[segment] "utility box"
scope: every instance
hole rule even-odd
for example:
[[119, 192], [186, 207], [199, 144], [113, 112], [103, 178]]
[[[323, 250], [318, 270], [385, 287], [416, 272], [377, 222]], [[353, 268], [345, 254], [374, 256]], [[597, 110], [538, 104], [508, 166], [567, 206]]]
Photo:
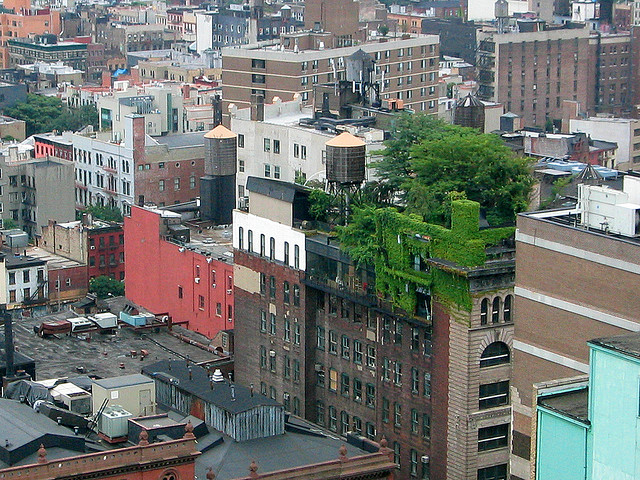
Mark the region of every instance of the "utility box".
[[92, 402], [93, 414], [97, 413], [104, 401], [107, 400], [107, 406], [115, 405], [119, 405], [134, 417], [152, 415], [156, 413], [156, 390], [154, 381], [145, 375], [139, 374], [129, 375], [97, 380], [93, 380], [92, 395]]
[[128, 433], [128, 419], [134, 417], [131, 413], [127, 411], [119, 405], [113, 405], [104, 409], [99, 419], [98, 432], [109, 441], [116, 441], [127, 437]]
[[57, 385], [49, 391], [55, 400], [56, 401], [62, 403], [72, 412], [84, 415], [91, 414], [91, 394], [79, 387], [71, 383], [67, 382]]
[[111, 330], [117, 328], [118, 324], [118, 317], [112, 313], [107, 312], [105, 313], [99, 313], [89, 317], [89, 319], [97, 325], [100, 330]]
[[146, 326], [144, 325], [152, 324], [155, 316], [151, 314], [141, 313], [129, 313], [121, 310], [120, 315], [120, 320], [125, 323], [132, 326], [137, 327]]

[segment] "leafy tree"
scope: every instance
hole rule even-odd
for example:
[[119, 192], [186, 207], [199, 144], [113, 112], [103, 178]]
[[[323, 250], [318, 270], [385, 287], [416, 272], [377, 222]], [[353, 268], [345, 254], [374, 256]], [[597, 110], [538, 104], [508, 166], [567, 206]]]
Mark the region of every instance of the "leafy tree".
[[121, 223], [123, 221], [123, 217], [121, 211], [116, 207], [110, 206], [106, 206], [92, 205], [87, 207], [85, 211], [90, 214], [95, 218], [107, 221], [117, 222]]
[[332, 199], [330, 195], [321, 189], [313, 189], [309, 195], [309, 212], [317, 221], [326, 221], [332, 203]]
[[100, 298], [105, 298], [109, 296], [120, 296], [124, 295], [125, 291], [124, 283], [121, 282], [108, 276], [103, 275], [94, 278], [90, 280], [89, 291], [96, 294]]
[[348, 248], [350, 258], [358, 265], [374, 265], [377, 252], [379, 252], [381, 247], [381, 242], [376, 233], [376, 219], [375, 212], [378, 207], [371, 205], [367, 205], [360, 207], [355, 207], [347, 225], [336, 227], [338, 235], [342, 246]]
[[11, 229], [17, 228], [18, 224], [12, 219], [10, 218], [6, 218], [8, 219], [3, 219], [2, 222], [3, 228], [8, 230]]
[[378, 29], [379, 33], [383, 36], [386, 36], [389, 32], [389, 28], [387, 25], [383, 24], [381, 24]]
[[5, 109], [4, 114], [22, 120], [26, 121], [26, 136], [55, 130], [64, 131], [71, 130], [76, 131], [89, 124], [98, 127], [98, 115], [95, 107], [88, 105], [73, 109], [64, 106], [61, 100], [56, 97], [49, 97], [41, 95], [29, 94], [25, 102], [18, 103], [11, 108]]
[[438, 139], [448, 134], [456, 128], [460, 128], [445, 123], [433, 117], [422, 114], [401, 114], [394, 122], [390, 135], [391, 139], [386, 141], [382, 159], [372, 164], [379, 176], [384, 179], [392, 190], [399, 193], [404, 182], [410, 178], [413, 173], [410, 156], [411, 147], [427, 140]]
[[412, 175], [403, 185], [407, 192], [407, 209], [411, 212], [419, 213], [429, 222], [444, 224], [448, 223], [449, 213], [445, 205], [449, 205], [452, 192], [461, 192], [470, 200], [476, 201], [486, 210], [487, 220], [492, 224], [512, 223], [517, 213], [527, 208], [533, 181], [530, 171], [529, 159], [515, 156], [498, 136], [479, 133], [472, 129], [455, 126], [439, 139], [430, 139], [412, 147], [410, 164]]

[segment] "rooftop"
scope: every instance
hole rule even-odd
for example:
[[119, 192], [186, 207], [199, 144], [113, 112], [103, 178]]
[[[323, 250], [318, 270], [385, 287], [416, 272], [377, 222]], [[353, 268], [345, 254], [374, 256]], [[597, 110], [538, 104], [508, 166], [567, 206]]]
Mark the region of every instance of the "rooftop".
[[148, 377], [141, 374], [132, 374], [130, 375], [118, 376], [114, 377], [95, 380], [94, 383], [99, 386], [105, 389], [122, 388], [137, 385], [149, 383], [153, 381]]
[[248, 191], [260, 194], [276, 199], [292, 203], [297, 192], [307, 194], [310, 190], [309, 188], [293, 183], [258, 177], [249, 176], [247, 179], [246, 187]]
[[[337, 459], [339, 448], [344, 444], [347, 449], [347, 457], [368, 453], [346, 442], [337, 435], [324, 431], [317, 427], [297, 418], [291, 417], [298, 428], [292, 429], [288, 427], [285, 434], [259, 439], [242, 442], [235, 442], [226, 436], [222, 436], [223, 442], [212, 448], [203, 451], [202, 455], [196, 459], [196, 478], [205, 478], [208, 468], [212, 467], [217, 479], [226, 479], [243, 478], [247, 476], [249, 463], [254, 459], [258, 467], [259, 474], [324, 462]], [[221, 436], [215, 431], [198, 440], [199, 446], [207, 442], [207, 437]], [[305, 430], [309, 433], [299, 433]]]
[[[79, 336], [56, 336], [41, 338], [34, 334], [33, 328], [44, 321], [52, 321], [77, 317], [76, 312], [65, 311], [43, 317], [33, 318], [23, 318], [18, 322], [14, 322], [14, 335], [16, 346], [23, 352], [27, 352], [35, 359], [38, 379], [69, 377], [77, 375], [79, 369], [86, 374], [106, 378], [139, 372], [142, 366], [153, 361], [183, 359], [187, 357], [196, 362], [216, 360], [220, 358], [196, 346], [190, 345], [173, 336], [163, 326], [156, 332], [152, 330], [136, 331], [132, 328], [124, 327], [118, 330], [115, 335], [104, 335], [93, 332]], [[210, 341], [202, 336], [174, 324], [173, 331], [206, 345]], [[138, 356], [132, 357], [130, 352], [135, 351], [139, 353], [143, 348], [150, 353], [144, 361]], [[86, 340], [90, 335], [91, 341]]]
[[86, 265], [80, 262], [49, 252], [38, 247], [29, 247], [27, 250], [28, 255], [31, 257], [43, 260], [47, 262], [48, 271], [69, 268], [80, 267]]
[[178, 388], [187, 392], [198, 398], [234, 414], [240, 413], [256, 407], [265, 405], [278, 406], [279, 403], [257, 392], [252, 392], [247, 388], [238, 384], [234, 384], [225, 379], [219, 382], [211, 382], [207, 370], [196, 365], [189, 364], [184, 361], [170, 361], [166, 360], [143, 366], [142, 372], [149, 377], [156, 378], [167, 383], [175, 384]]
[[197, 147], [204, 146], [204, 136], [203, 132], [189, 132], [191, 133], [173, 134], [156, 137], [149, 137], [151, 140], [150, 144], [165, 145], [170, 149], [176, 148]]
[[572, 390], [565, 392], [539, 398], [537, 404], [544, 407], [570, 417], [583, 423], [589, 424], [588, 413], [588, 388], [580, 388], [582, 389]]
[[47, 260], [24, 255], [17, 255], [7, 255], [5, 259], [6, 265], [8, 269], [17, 268], [22, 268], [27, 267], [45, 265]]
[[588, 343], [631, 356], [640, 359], [640, 332], [626, 334], [617, 336], [599, 338], [591, 340]]

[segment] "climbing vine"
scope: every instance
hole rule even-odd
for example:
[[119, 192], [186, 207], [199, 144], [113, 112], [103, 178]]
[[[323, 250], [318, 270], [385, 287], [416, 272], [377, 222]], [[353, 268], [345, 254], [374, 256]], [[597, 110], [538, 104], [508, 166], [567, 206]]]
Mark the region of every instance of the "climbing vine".
[[428, 291], [441, 302], [468, 311], [473, 307], [467, 275], [469, 270], [484, 264], [486, 260], [486, 247], [498, 244], [515, 233], [513, 227], [479, 230], [479, 203], [464, 199], [452, 200], [451, 229], [424, 222], [419, 216], [401, 213], [393, 208], [379, 208], [367, 207], [355, 213], [349, 225], [337, 229], [342, 248], [357, 262], [373, 263], [376, 275], [376, 287], [379, 294], [391, 300], [394, 305], [409, 313], [415, 312], [420, 291]]

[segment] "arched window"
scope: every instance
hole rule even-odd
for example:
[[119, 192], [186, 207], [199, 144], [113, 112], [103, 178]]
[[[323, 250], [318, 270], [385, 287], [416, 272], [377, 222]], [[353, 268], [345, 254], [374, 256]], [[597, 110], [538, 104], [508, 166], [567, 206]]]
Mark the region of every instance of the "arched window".
[[480, 321], [481, 325], [486, 325], [487, 323], [488, 309], [488, 301], [486, 298], [482, 300], [481, 304], [481, 308]]
[[499, 322], [500, 310], [500, 299], [499, 297], [495, 297], [492, 303], [492, 323], [495, 323], [494, 324]]
[[512, 316], [511, 312], [512, 308], [512, 295], [507, 295], [505, 298], [503, 308], [503, 321], [506, 322], [511, 322], [512, 320]]
[[240, 249], [244, 249], [244, 231], [243, 227], [239, 227], [238, 232], [238, 248]]
[[253, 252], [253, 232], [252, 230], [248, 230], [248, 250], [249, 252]]
[[167, 471], [162, 475], [161, 480], [179, 480], [179, 478], [178, 473], [173, 470], [169, 470], [171, 471]]
[[510, 351], [508, 346], [502, 342], [494, 342], [487, 346], [480, 356], [480, 368], [503, 364], [508, 364], [510, 361]]

